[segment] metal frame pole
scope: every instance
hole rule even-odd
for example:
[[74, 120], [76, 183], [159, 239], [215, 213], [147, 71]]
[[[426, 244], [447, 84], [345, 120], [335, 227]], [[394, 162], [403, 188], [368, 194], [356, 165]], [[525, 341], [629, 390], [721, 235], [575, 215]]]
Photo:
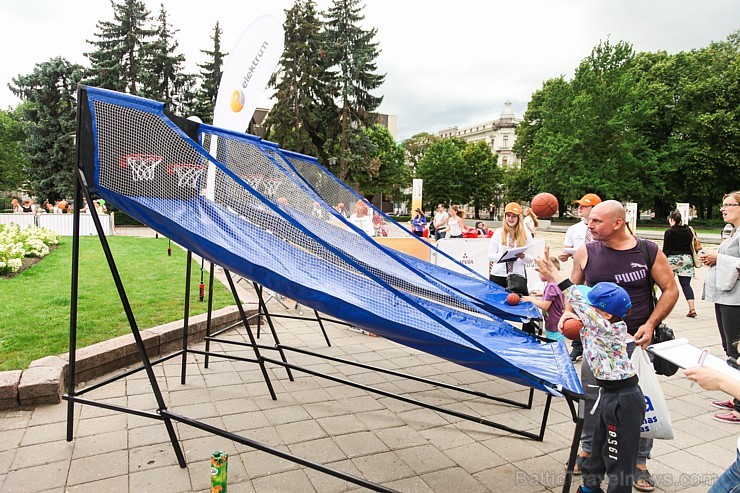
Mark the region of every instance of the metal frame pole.
[[192, 252], [188, 249], [186, 259], [186, 279], [183, 324], [182, 348], [181, 371], [181, 384], [186, 385], [187, 363], [188, 342], [189, 330], [189, 318], [190, 296], [190, 290], [192, 266]]

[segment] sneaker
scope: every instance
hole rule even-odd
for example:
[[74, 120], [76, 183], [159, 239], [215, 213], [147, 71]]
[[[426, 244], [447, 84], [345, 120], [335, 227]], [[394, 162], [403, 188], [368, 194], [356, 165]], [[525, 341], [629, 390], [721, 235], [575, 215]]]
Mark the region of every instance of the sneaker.
[[734, 412], [730, 411], [731, 412], [722, 413], [714, 415], [712, 419], [722, 422], [732, 424], [740, 424], [740, 417], [736, 416]]
[[583, 353], [583, 349], [581, 348], [572, 348], [572, 350], [570, 354], [571, 359], [574, 363], [582, 359]]
[[[591, 490], [591, 493], [604, 493], [602, 489], [600, 488], [599, 488], [595, 490]], [[585, 493], [584, 489], [583, 491], [583, 486], [579, 486], [576, 493]]]
[[734, 402], [733, 400], [730, 400], [726, 401], [712, 401], [710, 404], [716, 408], [724, 410], [734, 410]]

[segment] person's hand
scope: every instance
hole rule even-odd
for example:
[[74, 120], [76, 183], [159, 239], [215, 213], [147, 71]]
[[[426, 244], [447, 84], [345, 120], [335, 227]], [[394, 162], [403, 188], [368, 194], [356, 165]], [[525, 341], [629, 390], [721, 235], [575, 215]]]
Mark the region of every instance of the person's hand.
[[705, 390], [719, 390], [723, 379], [724, 375], [718, 371], [712, 368], [704, 366], [700, 367], [695, 365], [695, 367], [691, 367], [684, 370], [684, 375], [689, 379], [696, 382]]
[[708, 252], [710, 253], [706, 253], [700, 254], [700, 258], [703, 264], [708, 266], [712, 266], [716, 264], [717, 260], [717, 252]]
[[571, 255], [566, 253], [562, 253], [562, 254], [558, 256], [558, 258], [560, 261], [561, 262], [567, 262]]
[[522, 252], [518, 254], [517, 253], [517, 257], [520, 259], [524, 259], [525, 258], [525, 254], [526, 253]]
[[573, 319], [580, 320], [578, 316], [573, 312], [569, 311], [564, 311], [563, 314], [560, 319], [557, 326], [558, 330], [562, 332], [563, 326], [566, 320], [571, 319]]
[[642, 324], [638, 329], [634, 335], [635, 344], [641, 346], [644, 350], [651, 343], [654, 330], [654, 328], [646, 324]]
[[536, 258], [535, 262], [538, 266], [534, 269], [543, 275], [548, 282], [555, 282], [554, 274], [559, 272], [550, 259], [549, 252], [549, 247], [545, 246], [544, 256]]

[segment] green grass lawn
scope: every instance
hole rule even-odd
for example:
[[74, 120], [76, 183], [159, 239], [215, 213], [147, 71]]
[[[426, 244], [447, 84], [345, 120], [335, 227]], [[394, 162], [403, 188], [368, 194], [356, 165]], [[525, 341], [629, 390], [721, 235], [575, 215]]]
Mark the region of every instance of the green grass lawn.
[[[41, 261], [12, 278], [0, 280], [0, 370], [25, 369], [31, 361], [46, 356], [68, 352], [72, 238], [65, 237], [58, 248]], [[167, 255], [167, 240], [163, 238], [109, 237], [111, 248], [139, 328], [144, 329], [183, 318], [186, 260], [186, 252], [173, 245], [171, 257]], [[80, 251], [79, 301], [78, 308], [78, 348], [131, 332], [99, 241], [98, 237], [82, 237]], [[207, 311], [207, 301], [199, 302], [200, 265], [193, 262], [190, 308], [190, 316]], [[215, 281], [213, 310], [235, 304], [231, 294], [219, 281]], [[204, 278], [208, 294], [208, 271]]]

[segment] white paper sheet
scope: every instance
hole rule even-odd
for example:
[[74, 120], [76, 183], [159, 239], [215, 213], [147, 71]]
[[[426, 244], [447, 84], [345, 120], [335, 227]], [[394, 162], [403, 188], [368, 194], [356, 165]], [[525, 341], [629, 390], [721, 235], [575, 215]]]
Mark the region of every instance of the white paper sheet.
[[502, 263], [507, 261], [516, 260], [519, 254], [524, 252], [528, 249], [528, 245], [523, 247], [513, 248], [506, 251], [498, 261], [498, 263]]
[[[648, 346], [649, 351], [685, 369], [690, 367], [697, 366], [703, 349], [690, 344], [687, 338], [678, 338], [674, 340]], [[727, 364], [725, 359], [719, 358], [709, 353], [706, 359], [703, 366], [710, 367], [740, 380], [740, 372]]]

